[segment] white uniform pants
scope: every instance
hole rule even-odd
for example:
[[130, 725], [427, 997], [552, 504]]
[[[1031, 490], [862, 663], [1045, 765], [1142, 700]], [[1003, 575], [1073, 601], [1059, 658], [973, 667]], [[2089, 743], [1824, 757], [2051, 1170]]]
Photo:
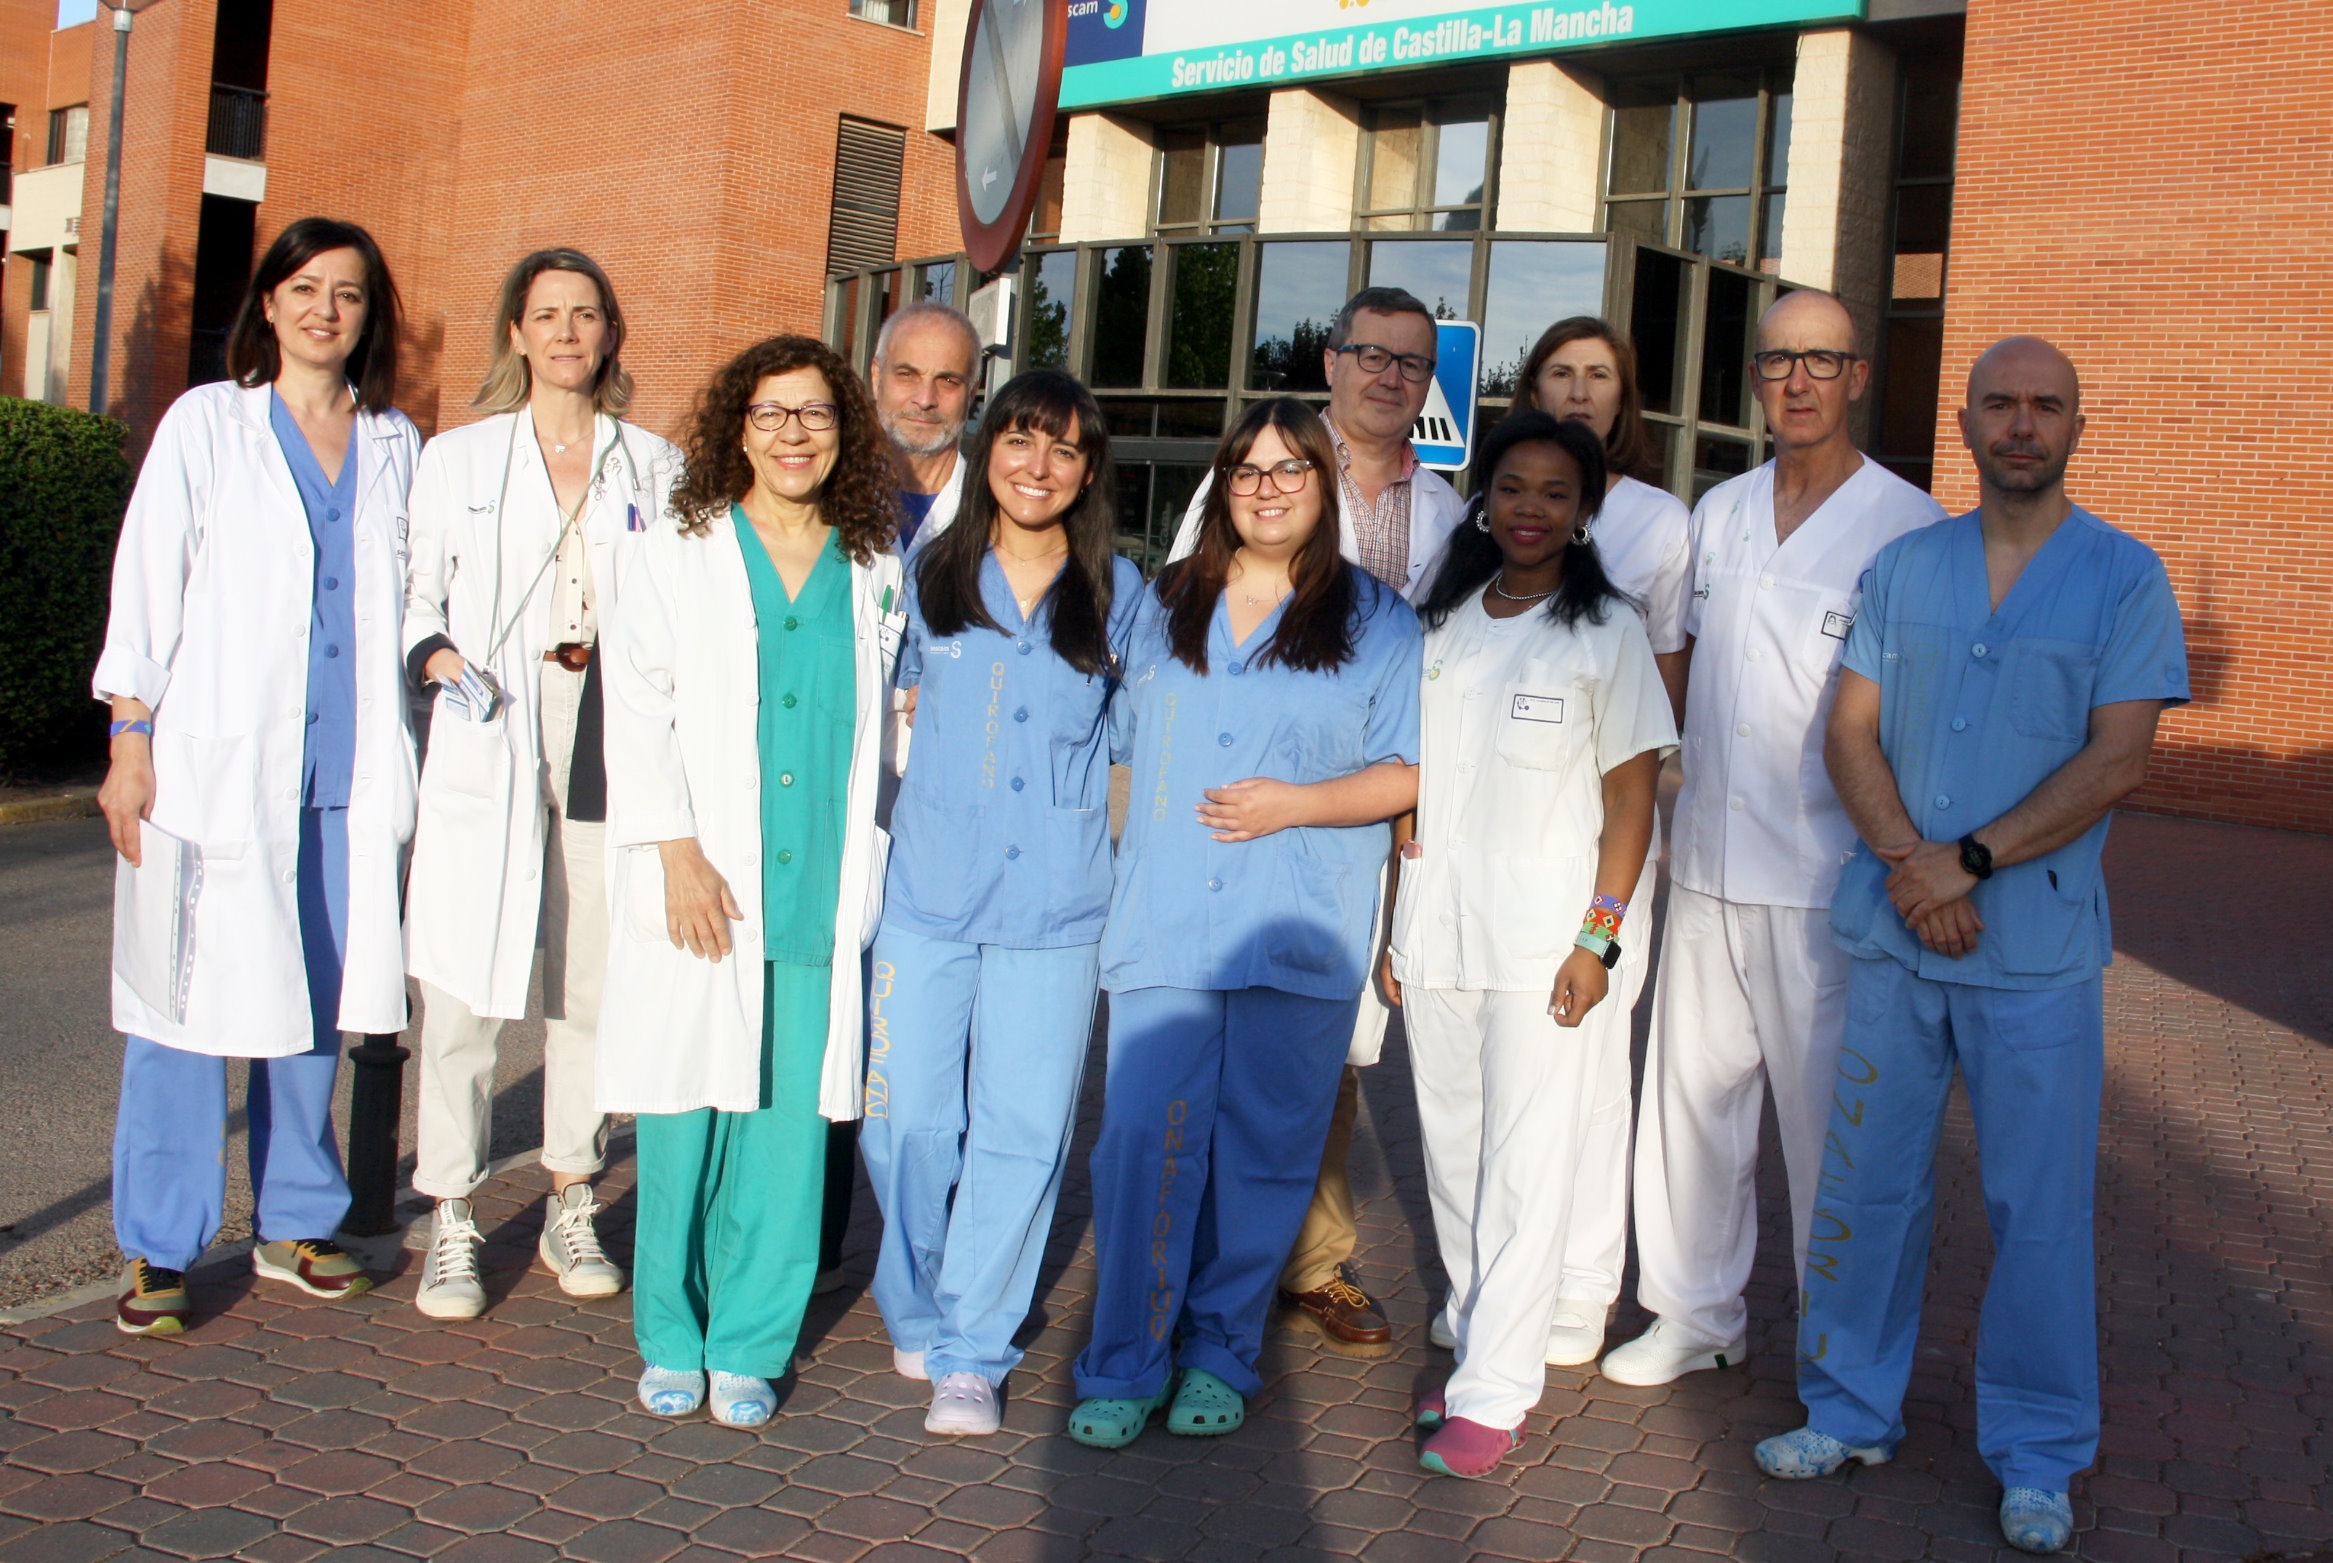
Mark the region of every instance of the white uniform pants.
[[[593, 1175], [604, 1167], [607, 1121], [594, 1107], [595, 1044], [607, 948], [608, 916], [603, 875], [605, 823], [566, 820], [563, 812], [583, 675], [545, 666], [542, 721], [553, 808], [548, 819], [540, 928], [545, 1014], [542, 1165], [555, 1173]], [[491, 1111], [501, 1019], [477, 1016], [460, 999], [424, 981], [415, 1190], [437, 1199], [468, 1198], [485, 1178], [491, 1135]], [[480, 894], [494, 894], [498, 887], [481, 883]]]
[[1429, 1192], [1439, 1254], [1451, 1287], [1449, 1324], [1457, 1339], [1457, 1367], [1446, 1388], [1448, 1413], [1501, 1429], [1517, 1426], [1541, 1398], [1545, 1380], [1544, 1356], [1582, 1185], [1583, 1162], [1613, 1057], [1625, 1086], [1629, 1043], [1628, 1007], [1607, 997], [1575, 1028], [1558, 1027], [1549, 1012], [1550, 992], [1488, 992], [1408, 987], [1403, 994]]
[[1748, 1322], [1743, 1293], [1754, 1263], [1757, 1235], [1755, 1172], [1764, 1092], [1772, 1089], [1791, 1196], [1795, 1277], [1802, 1285], [1824, 1136], [1844, 1027], [1846, 982], [1852, 961], [1832, 939], [1828, 910], [1724, 902], [1672, 884], [1638, 1121], [1634, 1203], [1640, 1270], [1639, 1301], [1650, 1311], [1719, 1344], [1740, 1340]]
[[1629, 1217], [1631, 1132], [1635, 1115], [1630, 1047], [1634, 1014], [1650, 971], [1650, 913], [1655, 898], [1659, 836], [1656, 829], [1652, 852], [1630, 905], [1644, 908], [1645, 925], [1633, 936], [1623, 928], [1621, 961], [1612, 974], [1612, 987], [1598, 1012], [1609, 1006], [1621, 1018], [1620, 1045], [1598, 1052], [1598, 1074], [1588, 1083], [1595, 1104], [1581, 1156], [1557, 1297], [1577, 1304], [1598, 1321], [1620, 1297]]

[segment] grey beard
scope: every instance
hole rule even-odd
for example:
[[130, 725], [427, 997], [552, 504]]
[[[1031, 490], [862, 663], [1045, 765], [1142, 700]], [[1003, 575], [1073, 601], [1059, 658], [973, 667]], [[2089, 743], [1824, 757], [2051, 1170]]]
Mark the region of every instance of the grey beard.
[[886, 432], [900, 452], [912, 456], [928, 456], [937, 454], [956, 445], [961, 437], [961, 425], [951, 428], [944, 428], [927, 443], [919, 443], [905, 431], [912, 426], [901, 422], [886, 424]]

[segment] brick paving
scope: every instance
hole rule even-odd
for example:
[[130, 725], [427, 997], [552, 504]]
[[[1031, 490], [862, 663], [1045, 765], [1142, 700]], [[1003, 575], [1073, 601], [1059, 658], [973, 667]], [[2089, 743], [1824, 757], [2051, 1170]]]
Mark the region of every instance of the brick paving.
[[[230, 1557], [258, 1560], [655, 1563], [769, 1555], [805, 1559], [1409, 1559], [1977, 1559], [1999, 1556], [1993, 1483], [1974, 1452], [1971, 1346], [1988, 1247], [1965, 1106], [1953, 1104], [1910, 1435], [1895, 1465], [1804, 1485], [1761, 1481], [1748, 1458], [1754, 1440], [1800, 1421], [1791, 1383], [1788, 1250], [1779, 1182], [1764, 1177], [1751, 1364], [1648, 1391], [1554, 1370], [1521, 1456], [1494, 1482], [1426, 1478], [1403, 1415], [1411, 1388], [1447, 1364], [1424, 1340], [1434, 1276], [1414, 1119], [1398, 1040], [1369, 1082], [1354, 1175], [1364, 1203], [1360, 1279], [1389, 1303], [1401, 1349], [1380, 1363], [1350, 1363], [1276, 1336], [1248, 1427], [1223, 1441], [1177, 1440], [1156, 1429], [1114, 1455], [1080, 1449], [1059, 1432], [1092, 1281], [1082, 1143], [1001, 1436], [951, 1444], [922, 1434], [923, 1387], [896, 1378], [864, 1280], [875, 1229], [862, 1189], [845, 1293], [816, 1302], [779, 1418], [759, 1434], [653, 1419], [633, 1408], [628, 1298], [576, 1304], [527, 1266], [540, 1220], [540, 1174], [512, 1174], [480, 1198], [492, 1312], [472, 1325], [430, 1325], [409, 1307], [418, 1255], [375, 1295], [337, 1308], [259, 1291], [231, 1266], [196, 1272], [199, 1322], [181, 1341], [128, 1340], [98, 1303], [0, 1330], [0, 1563]], [[2099, 1245], [2106, 1425], [2100, 1465], [2076, 1486], [2079, 1555], [2100, 1560], [2304, 1557], [2333, 1544], [2333, 936], [2333, 841], [2162, 820], [2124, 819], [2112, 855], [2121, 956], [2108, 979], [2109, 1059]], [[629, 1249], [629, 1160], [607, 1180], [611, 1248]], [[1643, 1322], [1631, 1303], [1614, 1326], [1617, 1340]]]

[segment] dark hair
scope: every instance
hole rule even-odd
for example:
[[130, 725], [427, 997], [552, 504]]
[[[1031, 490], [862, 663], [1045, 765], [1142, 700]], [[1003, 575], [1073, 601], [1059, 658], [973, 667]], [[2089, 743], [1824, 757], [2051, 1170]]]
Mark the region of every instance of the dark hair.
[[470, 405], [489, 414], [517, 411], [527, 403], [531, 389], [531, 367], [510, 342], [511, 329], [524, 313], [533, 282], [548, 272], [567, 272], [582, 276], [595, 285], [608, 334], [592, 389], [594, 409], [619, 418], [628, 411], [634, 382], [619, 360], [626, 333], [624, 317], [606, 273], [592, 258], [572, 248], [556, 247], [532, 252], [516, 263], [501, 285], [496, 311], [490, 367]]
[[[1530, 409], [1505, 418], [1487, 437], [1473, 467], [1475, 494], [1460, 525], [1453, 532], [1419, 615], [1428, 628], [1437, 628], [1499, 573], [1505, 559], [1493, 533], [1480, 525], [1502, 460], [1521, 445], [1552, 442], [1578, 465], [1581, 481], [1575, 527], [1585, 527], [1599, 511], [1606, 491], [1603, 445], [1586, 426]], [[1562, 559], [1562, 580], [1546, 606], [1549, 617], [1570, 628], [1584, 619], [1600, 625], [1615, 602], [1634, 610], [1637, 604], [1611, 582], [1594, 542], [1568, 541]]]
[[1343, 347], [1349, 342], [1355, 316], [1363, 311], [1391, 315], [1408, 313], [1418, 315], [1431, 325], [1437, 320], [1432, 310], [1414, 294], [1398, 287], [1372, 286], [1363, 289], [1351, 297], [1340, 309], [1333, 320], [1327, 346], [1332, 350]]
[[1593, 339], [1605, 344], [1615, 359], [1621, 395], [1612, 429], [1604, 442], [1608, 468], [1627, 476], [1642, 476], [1650, 466], [1656, 452], [1650, 432], [1642, 416], [1640, 378], [1636, 354], [1628, 338], [1604, 320], [1589, 316], [1572, 316], [1554, 323], [1541, 334], [1524, 360], [1514, 391], [1512, 414], [1538, 409], [1536, 379], [1549, 359], [1572, 342]]
[[1104, 673], [1111, 662], [1107, 631], [1114, 581], [1115, 474], [1105, 416], [1089, 389], [1058, 369], [1036, 369], [1014, 377], [989, 401], [968, 455], [960, 509], [955, 521], [928, 544], [918, 559], [916, 581], [922, 613], [934, 636], [955, 636], [972, 624], [1004, 633], [983, 601], [980, 579], [996, 522], [997, 505], [987, 480], [994, 442], [1011, 431], [1032, 430], [1061, 441], [1075, 422], [1078, 448], [1087, 459], [1087, 484], [1061, 518], [1070, 557], [1040, 600], [1052, 648], [1065, 663], [1088, 675]]
[[1341, 556], [1337, 455], [1325, 424], [1310, 404], [1281, 396], [1252, 404], [1222, 439], [1212, 460], [1194, 554], [1160, 572], [1156, 582], [1174, 656], [1197, 673], [1207, 673], [1207, 643], [1215, 611], [1240, 539], [1229, 508], [1229, 471], [1245, 460], [1264, 428], [1274, 429], [1299, 456], [1310, 461], [1322, 505], [1321, 521], [1291, 564], [1292, 592], [1269, 644], [1249, 661], [1255, 667], [1275, 661], [1298, 672], [1333, 671], [1353, 657], [1357, 593], [1353, 569]]
[[253, 387], [272, 383], [281, 373], [281, 348], [265, 309], [271, 293], [320, 253], [344, 248], [356, 250], [365, 265], [366, 321], [344, 368], [358, 408], [374, 414], [388, 410], [394, 401], [402, 310], [400, 294], [378, 246], [368, 231], [352, 223], [321, 217], [303, 217], [286, 226], [264, 253], [248, 284], [227, 337], [228, 377], [238, 386]]
[[706, 532], [713, 518], [750, 492], [755, 476], [741, 444], [747, 409], [762, 379], [804, 368], [814, 369], [826, 380], [839, 412], [837, 461], [817, 498], [822, 519], [840, 533], [845, 552], [863, 566], [889, 547], [897, 529], [896, 477], [891, 444], [880, 427], [871, 398], [853, 369], [825, 343], [804, 336], [781, 335], [753, 344], [720, 368], [699, 394], [683, 441], [684, 469], [671, 501], [681, 531], [694, 536]]

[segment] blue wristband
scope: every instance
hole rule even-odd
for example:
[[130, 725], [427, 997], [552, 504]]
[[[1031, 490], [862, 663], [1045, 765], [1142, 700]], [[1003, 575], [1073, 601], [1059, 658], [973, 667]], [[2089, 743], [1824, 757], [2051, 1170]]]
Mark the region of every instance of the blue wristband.
[[152, 738], [154, 730], [151, 720], [146, 719], [115, 720], [109, 724], [109, 738], [119, 737], [126, 733], [139, 733]]

